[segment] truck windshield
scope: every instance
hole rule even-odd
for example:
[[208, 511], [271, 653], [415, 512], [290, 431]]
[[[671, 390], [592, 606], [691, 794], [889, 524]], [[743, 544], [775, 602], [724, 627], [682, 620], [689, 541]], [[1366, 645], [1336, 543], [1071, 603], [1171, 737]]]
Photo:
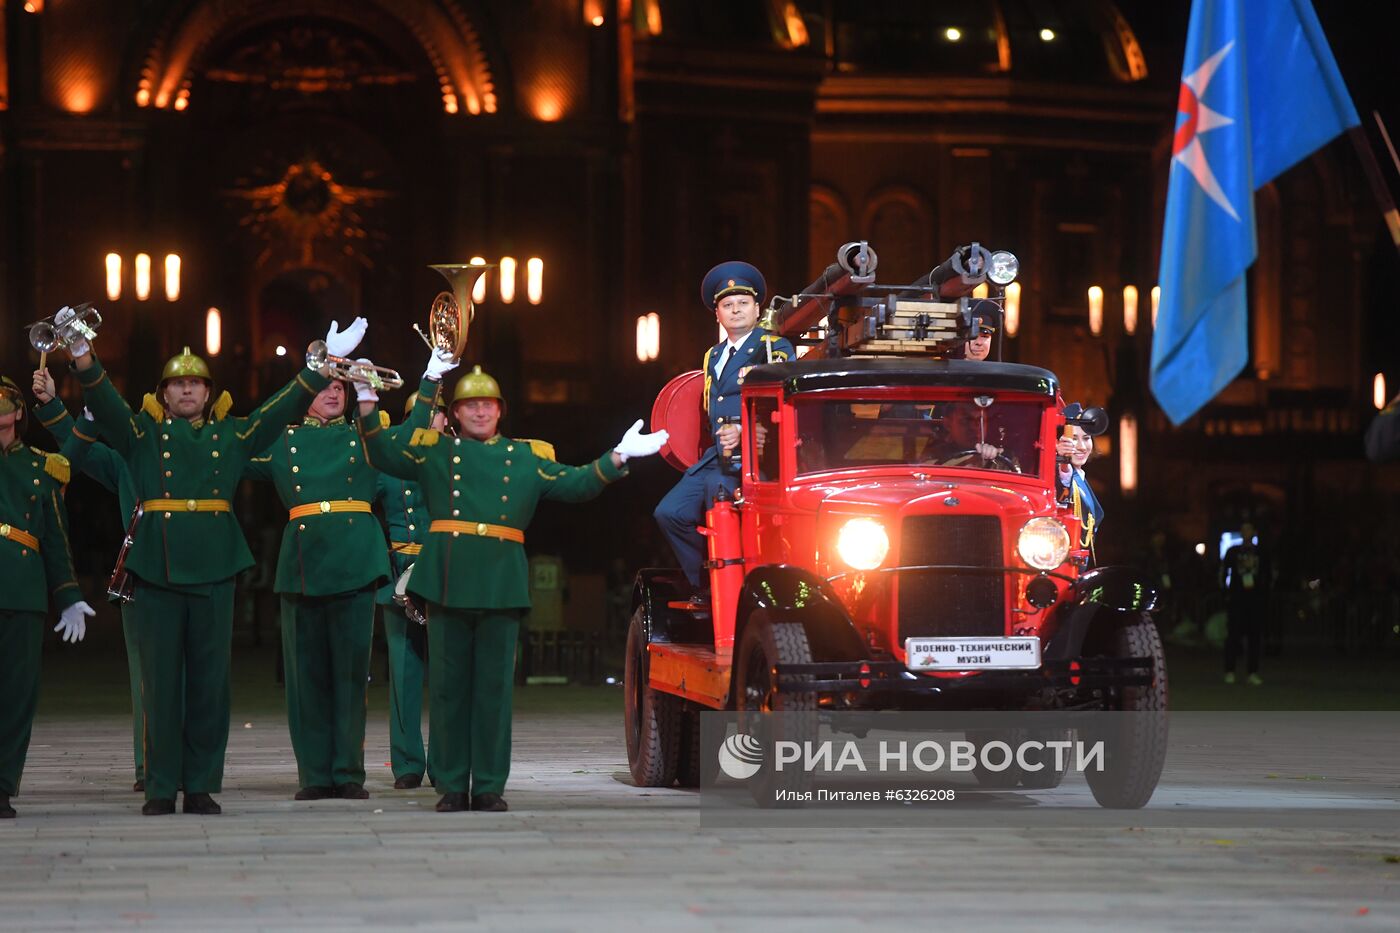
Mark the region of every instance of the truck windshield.
[[810, 398], [797, 400], [797, 471], [803, 473], [897, 464], [1037, 473], [1042, 405], [1032, 401], [1000, 401], [990, 394], [972, 399], [902, 402]]

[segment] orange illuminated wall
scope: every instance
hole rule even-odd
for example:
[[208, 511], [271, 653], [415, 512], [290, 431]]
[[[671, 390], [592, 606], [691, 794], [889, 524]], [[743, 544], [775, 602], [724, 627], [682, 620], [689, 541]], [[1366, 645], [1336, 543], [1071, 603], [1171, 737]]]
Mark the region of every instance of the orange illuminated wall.
[[7, 47], [7, 41], [6, 22], [4, 14], [4, 3], [0, 1], [0, 111], [8, 108], [8, 63], [6, 51]]

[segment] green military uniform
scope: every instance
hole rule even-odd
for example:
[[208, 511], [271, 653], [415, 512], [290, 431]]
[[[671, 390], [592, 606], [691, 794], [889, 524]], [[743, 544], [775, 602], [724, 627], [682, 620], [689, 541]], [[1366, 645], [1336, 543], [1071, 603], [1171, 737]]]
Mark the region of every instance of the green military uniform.
[[[410, 621], [401, 607], [393, 602], [393, 585], [417, 558], [428, 536], [429, 519], [419, 483], [393, 477], [380, 472], [378, 493], [389, 537], [390, 581], [378, 591], [377, 602], [382, 607], [389, 666], [390, 708], [390, 763], [395, 780], [410, 777], [422, 778], [428, 769], [421, 727], [426, 633], [420, 624]], [[427, 426], [431, 419], [437, 383], [425, 379], [400, 430], [409, 432]]]
[[61, 456], [34, 450], [17, 440], [0, 453], [0, 567], [5, 583], [0, 589], [0, 798], [8, 798], [18, 792], [37, 704], [43, 628], [50, 601], [60, 611], [82, 600], [74, 573], [62, 492], [69, 478], [69, 465]]
[[382, 429], [374, 415], [359, 420], [370, 461], [384, 473], [420, 483], [431, 522], [429, 536], [416, 563], [408, 589], [428, 603], [430, 722], [434, 776], [440, 793], [501, 794], [509, 772], [512, 679], [520, 615], [529, 607], [524, 532], [540, 500], [586, 501], [627, 472], [614, 466], [607, 454], [591, 464], [575, 467], [555, 463], [550, 445], [495, 436], [485, 442], [450, 438], [431, 431], [416, 431], [407, 445]]
[[229, 503], [250, 459], [267, 448], [293, 422], [299, 420], [328, 379], [307, 368], [248, 417], [226, 417], [230, 402], [226, 392], [214, 404], [211, 420], [170, 419], [154, 396], [147, 395], [141, 409], [133, 414], [94, 357], [91, 368], [75, 372], [104, 439], [125, 460], [144, 512], [125, 566], [135, 580], [131, 613], [136, 624], [145, 727], [146, 800], [173, 799], [181, 786], [188, 796], [221, 791], [230, 712], [229, 670], [235, 576], [254, 562]]
[[[55, 398], [34, 408], [34, 415], [60, 445], [60, 452], [70, 463], [72, 468], [97, 481], [105, 490], [117, 494], [120, 512], [124, 522], [132, 515], [136, 501], [136, 492], [125, 463], [112, 449], [97, 441], [95, 424], [84, 420], [84, 424], [76, 425], [60, 398]], [[127, 602], [118, 602], [122, 619], [122, 630], [128, 666], [128, 676], [132, 707], [133, 758], [136, 782], [144, 782], [143, 719], [141, 712], [140, 665], [135, 625]]]
[[378, 474], [366, 461], [357, 430], [341, 416], [326, 423], [308, 415], [300, 426], [287, 427], [279, 439], [249, 464], [248, 477], [272, 482], [290, 515], [282, 536], [275, 587], [282, 601], [281, 621], [289, 725], [302, 788], [337, 788], [365, 783], [364, 742], [368, 682], [376, 588], [388, 579], [389, 567], [383, 532], [370, 511], [379, 491]]

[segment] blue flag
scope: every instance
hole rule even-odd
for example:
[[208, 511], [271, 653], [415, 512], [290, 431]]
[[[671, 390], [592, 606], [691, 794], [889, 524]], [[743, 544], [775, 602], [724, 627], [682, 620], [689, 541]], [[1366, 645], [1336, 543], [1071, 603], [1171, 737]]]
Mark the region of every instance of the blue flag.
[[1309, 0], [1194, 0], [1188, 33], [1168, 189], [1159, 278], [1161, 293], [1151, 359], [1151, 387], [1160, 405], [1176, 425], [1190, 418], [1239, 374], [1249, 360], [1245, 272], [1257, 257], [1252, 193], [1352, 125], [1360, 122]]

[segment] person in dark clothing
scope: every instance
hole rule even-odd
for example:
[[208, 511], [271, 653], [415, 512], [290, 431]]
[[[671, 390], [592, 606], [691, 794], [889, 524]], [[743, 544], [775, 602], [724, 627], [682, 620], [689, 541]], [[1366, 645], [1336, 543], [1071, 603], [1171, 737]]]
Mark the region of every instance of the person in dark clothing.
[[1269, 568], [1257, 544], [1256, 529], [1247, 521], [1241, 528], [1242, 542], [1227, 551], [1221, 565], [1221, 585], [1227, 595], [1227, 635], [1225, 643], [1225, 682], [1232, 685], [1236, 679], [1235, 670], [1243, 641], [1247, 642], [1247, 660], [1248, 682], [1252, 687], [1262, 685], [1259, 669], [1264, 622], [1268, 611]]

